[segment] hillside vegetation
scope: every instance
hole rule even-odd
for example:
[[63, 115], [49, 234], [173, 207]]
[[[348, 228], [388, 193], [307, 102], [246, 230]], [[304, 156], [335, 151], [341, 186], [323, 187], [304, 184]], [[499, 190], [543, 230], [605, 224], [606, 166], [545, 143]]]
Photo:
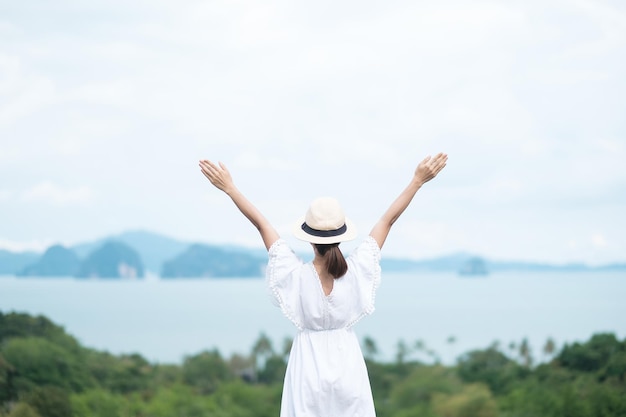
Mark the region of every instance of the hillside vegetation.
[[[263, 333], [249, 350], [226, 358], [213, 348], [186, 357], [181, 364], [153, 364], [138, 354], [115, 355], [83, 346], [62, 328], [44, 317], [0, 312], [0, 417], [9, 417], [274, 417], [278, 416], [283, 379], [290, 343], [287, 339], [278, 350]], [[534, 367], [530, 348], [525, 341], [504, 352], [495, 344], [485, 349], [468, 352], [460, 356], [455, 366], [437, 364], [436, 353], [427, 351], [433, 359], [426, 364], [412, 359], [416, 350], [426, 351], [426, 347], [418, 342], [412, 345], [399, 341], [396, 360], [392, 362], [377, 361], [376, 341], [366, 337], [363, 341], [378, 417], [626, 417], [626, 341], [620, 341], [612, 334], [596, 334], [587, 341], [564, 346], [557, 352], [552, 341], [548, 340], [544, 349], [544, 363]]]

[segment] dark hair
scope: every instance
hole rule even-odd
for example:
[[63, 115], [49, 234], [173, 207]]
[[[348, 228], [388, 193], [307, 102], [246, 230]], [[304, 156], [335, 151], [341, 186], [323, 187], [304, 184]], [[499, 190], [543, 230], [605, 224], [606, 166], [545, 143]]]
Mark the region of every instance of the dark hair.
[[[326, 271], [336, 279], [342, 277], [347, 271], [348, 267], [345, 259], [341, 251], [338, 247], [339, 243], [335, 243], [331, 244], [314, 244], [318, 254], [326, 258]], [[325, 255], [329, 252], [327, 256]]]

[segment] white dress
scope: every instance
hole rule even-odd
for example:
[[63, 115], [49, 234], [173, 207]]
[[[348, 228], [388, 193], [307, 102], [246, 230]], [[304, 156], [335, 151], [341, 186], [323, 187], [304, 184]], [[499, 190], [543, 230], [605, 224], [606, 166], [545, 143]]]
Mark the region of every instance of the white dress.
[[312, 262], [303, 263], [282, 239], [274, 243], [270, 249], [266, 277], [272, 298], [286, 316], [298, 329], [290, 354], [284, 382], [280, 417], [375, 417], [375, 410], [367, 371], [358, 340], [352, 328], [360, 319], [374, 311], [375, 292], [380, 282], [380, 250], [375, 240], [369, 236], [347, 259], [348, 271], [343, 277], [334, 280], [332, 292], [326, 296]]

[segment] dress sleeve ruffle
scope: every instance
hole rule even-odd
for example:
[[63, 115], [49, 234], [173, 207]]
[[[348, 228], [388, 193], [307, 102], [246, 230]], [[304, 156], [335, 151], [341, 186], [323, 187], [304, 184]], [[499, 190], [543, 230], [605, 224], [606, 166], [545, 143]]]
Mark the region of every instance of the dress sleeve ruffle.
[[356, 289], [359, 296], [359, 303], [358, 314], [349, 322], [349, 328], [365, 316], [373, 313], [375, 309], [375, 299], [376, 293], [381, 281], [381, 269], [380, 265], [381, 253], [376, 240], [369, 235], [364, 242], [362, 242], [348, 258], [349, 268], [354, 272]]
[[303, 328], [302, 318], [300, 316], [300, 287], [299, 272], [302, 267], [303, 263], [291, 249], [285, 240], [279, 238], [270, 248], [268, 252], [269, 256], [269, 260], [266, 270], [266, 282], [269, 292], [270, 297], [274, 305], [278, 306], [286, 317], [299, 329]]

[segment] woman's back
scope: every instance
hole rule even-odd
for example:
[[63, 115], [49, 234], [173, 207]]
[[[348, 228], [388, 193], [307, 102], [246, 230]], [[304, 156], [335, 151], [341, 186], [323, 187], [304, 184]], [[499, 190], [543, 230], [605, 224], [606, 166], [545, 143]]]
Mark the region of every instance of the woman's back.
[[334, 280], [332, 292], [326, 296], [313, 263], [303, 263], [282, 239], [270, 247], [267, 274], [267, 283], [275, 302], [281, 309], [283, 313], [299, 330], [293, 342], [286, 372], [281, 407], [281, 417], [309, 416], [322, 417], [350, 416], [375, 417], [375, 411], [366, 367], [357, 337], [351, 327], [364, 316], [373, 312], [375, 292], [380, 282], [380, 250], [375, 240], [369, 236], [346, 260], [348, 267], [346, 274]]
[[380, 251], [375, 241], [370, 236], [347, 257], [348, 270], [345, 275], [334, 280], [333, 289], [329, 296], [324, 293], [320, 280], [312, 263], [303, 263], [289, 247], [284, 240], [279, 240], [270, 248], [268, 268], [266, 272], [268, 285], [275, 303], [280, 307], [284, 314], [300, 330], [312, 330], [316, 331], [351, 327], [364, 316], [373, 312], [375, 292], [380, 282]]

